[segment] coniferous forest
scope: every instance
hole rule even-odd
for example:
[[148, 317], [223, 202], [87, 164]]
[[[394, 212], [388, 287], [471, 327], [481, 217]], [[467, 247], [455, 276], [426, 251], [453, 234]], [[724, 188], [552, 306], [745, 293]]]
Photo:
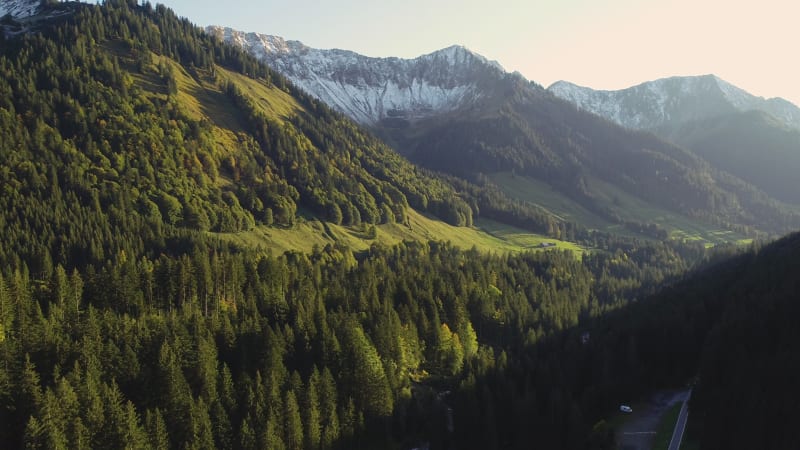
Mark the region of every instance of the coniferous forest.
[[[797, 235], [762, 248], [707, 250], [700, 245], [599, 235], [487, 188], [417, 169], [367, 132], [299, 91], [239, 50], [223, 45], [165, 7], [117, 0], [98, 5], [65, 3], [47, 6], [60, 13], [29, 25], [27, 33], [6, 18], [0, 30], [0, 316], [0, 440], [2, 448], [269, 449], [551, 448], [614, 449], [613, 432], [598, 424], [623, 400], [696, 379], [693, 413], [703, 418], [704, 427], [693, 431], [705, 448], [791, 448], [800, 438], [790, 432], [798, 417], [789, 399], [797, 398], [795, 316]], [[581, 255], [559, 250], [494, 255], [437, 241], [379, 245], [360, 252], [338, 245], [280, 254], [221, 241], [218, 233], [246, 231], [256, 226], [292, 227], [300, 212], [347, 225], [405, 222], [411, 208], [453, 225], [468, 227], [477, 216], [501, 219], [535, 231], [581, 241], [594, 249]], [[294, 112], [278, 114], [248, 92], [254, 79], [296, 103]], [[196, 106], [182, 94], [186, 76], [216, 87], [215, 95]], [[198, 119], [192, 109], [221, 105], [223, 120]]]

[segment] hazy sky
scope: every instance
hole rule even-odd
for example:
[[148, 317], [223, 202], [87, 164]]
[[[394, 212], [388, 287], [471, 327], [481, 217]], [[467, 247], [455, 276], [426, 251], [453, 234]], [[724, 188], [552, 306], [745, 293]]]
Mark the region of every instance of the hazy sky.
[[199, 25], [217, 24], [299, 40], [312, 47], [349, 49], [366, 55], [412, 57], [454, 44], [461, 44], [545, 86], [561, 79], [598, 89], [618, 89], [649, 80], [674, 75], [696, 75], [712, 73], [756, 95], [767, 97], [781, 96], [800, 106], [800, 0], [567, 0], [409, 0], [388, 2], [360, 0], [312, 1], [304, 0], [154, 0], [168, 6]]

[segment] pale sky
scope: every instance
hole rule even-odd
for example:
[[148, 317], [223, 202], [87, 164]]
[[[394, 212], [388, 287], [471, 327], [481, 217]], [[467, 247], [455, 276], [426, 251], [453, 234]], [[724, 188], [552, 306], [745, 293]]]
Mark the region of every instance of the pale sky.
[[455, 44], [461, 44], [546, 87], [561, 79], [597, 89], [619, 89], [650, 80], [676, 75], [699, 75], [712, 73], [758, 96], [785, 98], [800, 106], [800, 0], [459, 0], [410, 0], [386, 2], [367, 0], [312, 1], [306, 0], [150, 0], [154, 3], [163, 3], [198, 25], [222, 25], [301, 41], [314, 48], [341, 48], [372, 56], [413, 57]]

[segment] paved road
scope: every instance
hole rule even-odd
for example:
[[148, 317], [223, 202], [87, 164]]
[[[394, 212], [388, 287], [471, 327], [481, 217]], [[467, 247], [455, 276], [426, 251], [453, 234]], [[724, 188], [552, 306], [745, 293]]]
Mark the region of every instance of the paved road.
[[660, 391], [652, 395], [647, 401], [632, 405], [633, 411], [623, 425], [618, 429], [616, 438], [618, 450], [651, 450], [657, 429], [664, 415], [672, 405], [683, 401], [687, 398], [688, 390], [674, 390], [672, 391]]
[[679, 450], [687, 421], [688, 415], [688, 401], [691, 394], [691, 390], [689, 390], [683, 402], [675, 428], [669, 446], [668, 450]]

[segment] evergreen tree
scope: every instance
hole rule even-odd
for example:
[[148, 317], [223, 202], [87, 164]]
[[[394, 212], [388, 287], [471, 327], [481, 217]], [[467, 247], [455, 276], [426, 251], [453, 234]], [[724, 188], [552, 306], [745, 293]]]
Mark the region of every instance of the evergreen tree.
[[294, 393], [291, 389], [286, 392], [284, 403], [285, 407], [285, 417], [284, 430], [285, 442], [287, 450], [299, 450], [303, 449], [304, 442], [303, 435], [303, 426], [300, 414], [300, 410]]

